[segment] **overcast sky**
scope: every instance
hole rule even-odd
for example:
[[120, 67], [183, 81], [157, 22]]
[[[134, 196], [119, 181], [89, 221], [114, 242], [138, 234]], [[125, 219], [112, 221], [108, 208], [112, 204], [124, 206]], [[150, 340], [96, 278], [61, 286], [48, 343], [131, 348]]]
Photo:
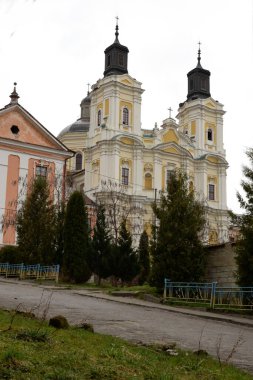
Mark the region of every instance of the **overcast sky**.
[[0, 0], [0, 107], [7, 105], [14, 81], [18, 82], [17, 90], [20, 96], [20, 103], [51, 132], [56, 135], [66, 126], [75, 121], [80, 115], [80, 101], [86, 95], [88, 82], [92, 84], [103, 77], [104, 65], [104, 49], [114, 41], [115, 23], [115, 15], [119, 17], [119, 41], [130, 49], [128, 65], [129, 74], [143, 83], [144, 90], [142, 108], [142, 127], [152, 129], [156, 121], [160, 126], [163, 120], [169, 116], [168, 108], [173, 107], [172, 117], [176, 116], [179, 103], [186, 99], [187, 91], [187, 72], [196, 67], [197, 59], [198, 40], [202, 42], [202, 66], [211, 71], [211, 96], [222, 103], [226, 112], [224, 119], [224, 141], [229, 167], [227, 180], [228, 198], [228, 206], [238, 212], [239, 208], [236, 198], [236, 191], [240, 190], [241, 170], [245, 157], [245, 150], [253, 144], [253, 0], [117, 0]]

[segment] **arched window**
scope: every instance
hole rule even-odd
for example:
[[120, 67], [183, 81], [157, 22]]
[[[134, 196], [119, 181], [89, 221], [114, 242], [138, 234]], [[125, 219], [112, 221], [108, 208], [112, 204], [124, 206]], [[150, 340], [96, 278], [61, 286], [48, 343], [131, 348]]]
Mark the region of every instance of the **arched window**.
[[145, 176], [145, 189], [150, 190], [152, 189], [152, 175], [150, 173], [146, 173]]
[[190, 181], [189, 184], [189, 191], [192, 192], [194, 191], [194, 188], [193, 181]]
[[97, 125], [100, 126], [101, 125], [102, 113], [101, 109], [98, 110], [97, 119]]
[[124, 107], [123, 110], [123, 124], [125, 125], [129, 125], [129, 111], [127, 107]]
[[81, 153], [77, 153], [76, 156], [75, 170], [82, 170], [82, 155]]
[[209, 128], [208, 131], [208, 135], [207, 138], [208, 136], [208, 141], [213, 141], [213, 132], [211, 128]]

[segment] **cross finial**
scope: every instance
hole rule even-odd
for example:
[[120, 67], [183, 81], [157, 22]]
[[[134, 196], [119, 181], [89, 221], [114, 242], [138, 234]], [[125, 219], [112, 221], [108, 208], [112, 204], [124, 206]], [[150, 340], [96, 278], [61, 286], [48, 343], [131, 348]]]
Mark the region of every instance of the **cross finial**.
[[168, 108], [169, 112], [169, 118], [171, 118], [171, 112], [173, 111], [171, 107]]
[[88, 91], [87, 90], [87, 95], [89, 95], [89, 93], [90, 83], [87, 83]]
[[119, 43], [118, 37], [119, 35], [118, 28], [119, 30], [118, 23], [119, 17], [118, 16], [114, 17], [116, 18], [116, 22], [115, 35], [115, 41], [113, 42]]
[[200, 67], [201, 69], [201, 63], [200, 65], [201, 57], [201, 52], [200, 45], [201, 47], [201, 43], [199, 40], [198, 45], [199, 45], [198, 54], [198, 62], [197, 67]]

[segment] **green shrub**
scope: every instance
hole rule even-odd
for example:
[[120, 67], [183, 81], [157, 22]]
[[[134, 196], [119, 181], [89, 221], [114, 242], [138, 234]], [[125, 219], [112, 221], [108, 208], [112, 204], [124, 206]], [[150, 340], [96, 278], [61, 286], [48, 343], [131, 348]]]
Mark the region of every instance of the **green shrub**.
[[23, 262], [22, 258], [19, 251], [19, 247], [17, 246], [7, 245], [0, 249], [0, 262], [14, 264], [18, 264]]

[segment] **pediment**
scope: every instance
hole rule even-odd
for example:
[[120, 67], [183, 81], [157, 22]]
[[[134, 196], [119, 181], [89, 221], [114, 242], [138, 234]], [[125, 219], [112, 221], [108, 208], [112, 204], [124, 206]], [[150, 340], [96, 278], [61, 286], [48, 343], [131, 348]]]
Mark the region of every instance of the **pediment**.
[[205, 106], [212, 109], [216, 109], [217, 105], [211, 98], [207, 98], [209, 99], [205, 102]]
[[180, 153], [179, 149], [177, 149], [174, 147], [168, 147], [164, 149], [163, 150], [163, 151], [169, 153], [180, 154]]
[[162, 137], [162, 139], [163, 143], [174, 142], [178, 143], [179, 139], [178, 136], [174, 130], [175, 129], [170, 129], [164, 133]]
[[128, 137], [122, 137], [121, 139], [120, 137], [120, 141], [125, 144], [130, 145], [134, 145], [135, 141], [132, 139]]
[[120, 82], [127, 85], [132, 85], [132, 82], [131, 81], [127, 79], [124, 79]]
[[68, 151], [66, 147], [45, 128], [30, 114], [20, 105], [16, 105], [13, 107], [5, 108], [0, 111], [0, 138], [4, 138], [18, 142], [50, 148], [59, 150]]
[[216, 164], [225, 164], [227, 166], [228, 164], [225, 158], [221, 156], [212, 154], [206, 154], [202, 156], [201, 155], [200, 159], [205, 159], [211, 163]]
[[173, 142], [172, 143], [162, 144], [160, 144], [153, 148], [156, 150], [158, 149], [163, 152], [168, 153], [182, 155], [187, 156], [192, 158], [193, 157], [191, 153], [186, 149], [179, 145]]
[[207, 159], [209, 162], [214, 163], [218, 163], [219, 161], [219, 159], [217, 157], [209, 156], [208, 155]]

